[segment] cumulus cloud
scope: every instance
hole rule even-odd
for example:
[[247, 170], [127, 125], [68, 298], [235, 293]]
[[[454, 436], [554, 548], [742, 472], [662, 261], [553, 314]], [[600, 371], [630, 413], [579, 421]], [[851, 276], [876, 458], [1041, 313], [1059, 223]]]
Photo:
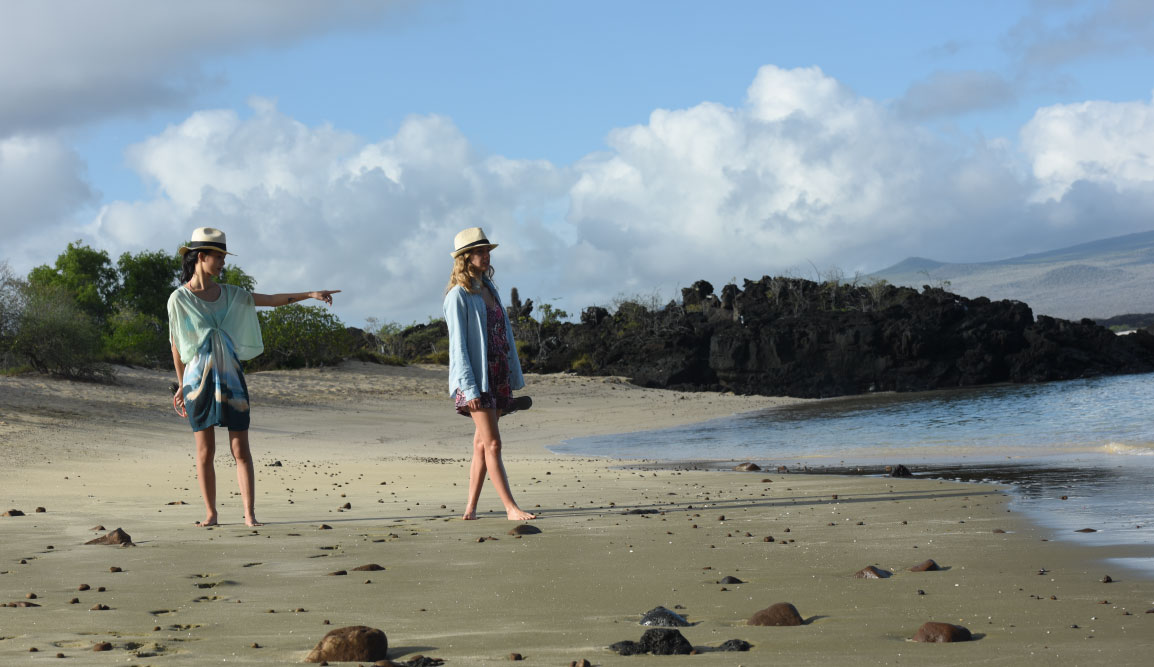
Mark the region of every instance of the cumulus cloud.
[[666, 299], [696, 279], [722, 282], [771, 273], [874, 270], [914, 254], [953, 262], [995, 259], [1147, 228], [1153, 191], [1151, 103], [1091, 103], [1043, 108], [1023, 130], [1021, 146], [1004, 139], [967, 143], [942, 138], [885, 104], [856, 94], [817, 68], [762, 67], [737, 108], [713, 103], [653, 112], [645, 124], [611, 130], [607, 149], [567, 166], [482, 153], [447, 117], [411, 116], [392, 137], [372, 141], [329, 126], [307, 126], [281, 113], [269, 101], [253, 100], [251, 114], [204, 110], [129, 149], [129, 163], [155, 190], [150, 200], [107, 204], [91, 229], [98, 246], [133, 250], [175, 247], [195, 226], [210, 225], [226, 229], [238, 263], [260, 281], [259, 290], [292, 290], [323, 286], [347, 290], [337, 310], [350, 324], [369, 316], [407, 322], [438, 314], [452, 236], [462, 228], [481, 225], [500, 246], [494, 257], [500, 285], [538, 300], [555, 298], [569, 312], [623, 295], [658, 293]]
[[0, 212], [0, 232], [8, 244], [34, 234], [42, 234], [49, 228], [60, 226], [76, 208], [92, 202], [95, 195], [86, 182], [83, 162], [73, 150], [55, 137], [35, 135], [22, 135], [0, 139]]
[[544, 161], [518, 161], [478, 154], [450, 120], [437, 116], [409, 117], [392, 138], [372, 143], [326, 126], [308, 127], [280, 113], [267, 101], [255, 100], [253, 116], [243, 119], [232, 111], [204, 111], [129, 149], [130, 164], [156, 189], [156, 199], [143, 202], [114, 202], [103, 208], [96, 223], [96, 237], [106, 245], [130, 248], [175, 248], [197, 226], [214, 226], [226, 230], [235, 262], [258, 279], [258, 290], [291, 291], [323, 287], [346, 290], [341, 307], [354, 324], [369, 315], [407, 322], [438, 311], [441, 292], [447, 279], [452, 236], [463, 227], [482, 226], [503, 244], [501, 258], [517, 270], [503, 274], [503, 284], [528, 286], [530, 272], [545, 268], [530, 254], [543, 224], [542, 210], [565, 192], [564, 172]]
[[1123, 102], [1089, 101], [1075, 104], [1055, 105], [1038, 110], [1022, 130], [1022, 145], [1031, 162], [1033, 173], [1040, 186], [1034, 196], [1035, 201], [1059, 200], [1080, 182], [1106, 186], [1115, 192], [1150, 187], [1154, 182], [1154, 102]]
[[0, 4], [0, 84], [5, 92], [0, 98], [0, 136], [21, 132], [37, 132], [125, 113], [137, 115], [159, 108], [180, 108], [216, 81], [216, 74], [201, 69], [203, 57], [284, 44], [337, 27], [353, 28], [373, 23], [386, 12], [407, 3], [347, 0], [319, 3], [308, 0], [203, 0], [196, 2], [151, 2], [147, 0], [106, 0], [98, 3], [81, 0], [12, 0]]

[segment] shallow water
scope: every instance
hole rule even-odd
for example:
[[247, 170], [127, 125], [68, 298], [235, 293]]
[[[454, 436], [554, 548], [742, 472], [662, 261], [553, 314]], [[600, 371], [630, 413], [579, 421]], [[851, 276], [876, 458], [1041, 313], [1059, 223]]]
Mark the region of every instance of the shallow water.
[[[1056, 537], [1099, 545], [1142, 545], [1150, 550], [1151, 558], [1127, 558], [1125, 564], [1154, 574], [1154, 420], [1150, 416], [1154, 401], [1154, 375], [1145, 374], [1048, 383], [867, 396], [808, 403], [739, 415], [676, 428], [569, 440], [552, 448], [556, 453], [629, 459], [742, 461], [816, 471], [856, 473], [859, 467], [879, 474], [884, 464], [904, 464], [918, 474], [968, 481], [1002, 482], [1012, 485], [1015, 509], [1027, 512], [1035, 521], [1054, 529]], [[1096, 533], [1075, 533], [1080, 528], [1095, 528]]]

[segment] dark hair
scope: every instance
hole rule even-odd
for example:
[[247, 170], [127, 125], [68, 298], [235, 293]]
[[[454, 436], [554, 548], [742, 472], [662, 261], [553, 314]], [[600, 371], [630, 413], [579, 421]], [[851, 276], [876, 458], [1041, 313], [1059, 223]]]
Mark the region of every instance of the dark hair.
[[180, 282], [182, 285], [188, 283], [195, 273], [197, 263], [200, 252], [199, 250], [190, 250], [182, 258]]

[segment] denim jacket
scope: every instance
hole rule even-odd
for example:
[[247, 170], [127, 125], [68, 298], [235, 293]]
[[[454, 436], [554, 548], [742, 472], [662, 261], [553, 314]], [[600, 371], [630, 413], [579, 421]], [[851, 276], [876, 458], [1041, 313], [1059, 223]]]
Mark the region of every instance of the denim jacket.
[[[483, 391], [491, 391], [492, 384], [489, 377], [486, 307], [482, 295], [469, 293], [459, 286], [454, 286], [445, 296], [443, 306], [449, 337], [449, 392], [451, 397], [459, 388], [467, 400], [478, 398]], [[524, 388], [524, 381], [511, 326], [506, 315], [505, 317], [509, 354], [510, 385], [513, 390]], [[486, 278], [482, 278], [499, 305], [501, 304], [496, 287]]]

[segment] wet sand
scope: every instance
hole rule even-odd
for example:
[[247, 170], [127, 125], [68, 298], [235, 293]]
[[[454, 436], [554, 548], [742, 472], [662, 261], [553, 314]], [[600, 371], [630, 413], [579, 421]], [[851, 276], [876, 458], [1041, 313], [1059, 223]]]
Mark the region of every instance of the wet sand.
[[[297, 664], [331, 628], [367, 624], [388, 634], [390, 659], [403, 662], [419, 654], [446, 660], [448, 665], [505, 664], [518, 652], [527, 664], [562, 665], [584, 658], [596, 664], [813, 664], [1146, 664], [1154, 615], [1154, 581], [1103, 565], [1104, 551], [1066, 543], [1008, 511], [1006, 495], [998, 487], [931, 480], [624, 468], [619, 461], [557, 457], [544, 448], [564, 438], [670, 426], [783, 403], [778, 399], [645, 390], [611, 378], [528, 377], [534, 409], [502, 420], [506, 467], [521, 507], [541, 514], [538, 535], [513, 536], [491, 485], [485, 484], [478, 521], [460, 522], [468, 476], [471, 421], [453, 414], [440, 367], [389, 368], [353, 363], [337, 368], [251, 375], [259, 528], [244, 527], [231, 458], [218, 444], [218, 487], [223, 525], [209, 530], [192, 525], [204, 515], [193, 471], [192, 437], [167, 403], [168, 374], [122, 368], [120, 385], [111, 387], [26, 376], [0, 380], [0, 512], [21, 509], [26, 516], [0, 517], [0, 604], [23, 602], [37, 607], [0, 607], [0, 665], [67, 657], [81, 664]], [[694, 656], [622, 657], [606, 649], [613, 642], [641, 638], [640, 615], [661, 604], [693, 623], [680, 631], [702, 653]], [[908, 642], [926, 620], [964, 625], [977, 640], [952, 646]], [[793, 603], [807, 622], [799, 627], [750, 627], [747, 618], [778, 601]], [[135, 547], [84, 545], [118, 526], [131, 535]], [[730, 638], [753, 644], [749, 654], [710, 651]], [[852, 574], [871, 564], [893, 575], [881, 580], [855, 579]], [[943, 566], [936, 572], [907, 571], [928, 558]], [[728, 575], [745, 583], [719, 584]], [[374, 563], [384, 570], [354, 570]]]

